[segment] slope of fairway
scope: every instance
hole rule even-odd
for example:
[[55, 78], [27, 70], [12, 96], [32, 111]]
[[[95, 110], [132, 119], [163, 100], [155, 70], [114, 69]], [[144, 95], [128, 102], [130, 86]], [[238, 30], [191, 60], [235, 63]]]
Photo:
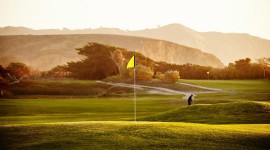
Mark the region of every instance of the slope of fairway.
[[[107, 98], [76, 98], [68, 99], [52, 98], [48, 99], [44, 98], [36, 99], [4, 99], [0, 100], [0, 124], [12, 124], [41, 123], [64, 122], [89, 121], [119, 121], [132, 120], [134, 117], [134, 103], [133, 98]], [[137, 97], [137, 117], [143, 117], [167, 111], [178, 107], [182, 105], [179, 101], [180, 98], [170, 97], [163, 97], [156, 95], [151, 95], [151, 97]]]
[[187, 83], [196, 85], [208, 87], [213, 88], [217, 88], [230, 91], [232, 90], [236, 91], [249, 92], [255, 92], [255, 93], [259, 91], [261, 93], [269, 93], [270, 89], [270, 81], [268, 80], [184, 80], [182, 79], [178, 81], [180, 82]]
[[0, 149], [4, 150], [5, 149], [155, 149], [233, 149], [241, 149], [245, 150], [254, 149], [269, 149], [270, 145], [270, 125], [261, 125], [257, 124], [249, 125], [210, 125], [186, 123], [169, 123], [131, 122], [97, 122], [84, 122], [62, 123], [40, 124], [14, 125], [0, 126]]
[[174, 122], [188, 122], [201, 123], [216, 124], [243, 123], [255, 124], [258, 123], [263, 123], [270, 124], [270, 103], [248, 102], [235, 102], [233, 103], [216, 104], [200, 105], [195, 105], [178, 108], [151, 116], [141, 118], [138, 120], [151, 121]]

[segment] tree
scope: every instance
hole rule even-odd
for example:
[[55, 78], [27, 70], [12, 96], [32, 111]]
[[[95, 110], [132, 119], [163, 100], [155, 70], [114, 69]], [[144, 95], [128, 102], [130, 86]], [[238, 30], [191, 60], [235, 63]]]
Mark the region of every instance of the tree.
[[12, 78], [21, 80], [22, 78], [27, 77], [30, 75], [30, 68], [26, 65], [22, 63], [10, 63], [6, 69], [7, 69], [12, 77]]
[[234, 64], [235, 63], [229, 63], [229, 64], [226, 71], [227, 77], [227, 79], [234, 79], [238, 78], [237, 75], [237, 70]]
[[72, 77], [78, 79], [102, 79], [119, 74], [123, 78], [129, 77], [129, 71], [127, 71], [126, 66], [128, 60], [135, 54], [136, 56], [136, 64], [140, 64], [144, 66], [151, 67], [152, 71], [155, 66], [155, 62], [139, 53], [128, 51], [125, 49], [97, 43], [88, 43], [88, 44], [81, 48], [77, 48], [78, 54], [85, 56], [83, 60], [75, 62], [68, 62], [67, 68], [66, 70], [70, 72], [70, 77]]
[[81, 79], [103, 79], [110, 76], [115, 75], [119, 73], [119, 71], [116, 64], [112, 58], [112, 54], [110, 53], [117, 54], [113, 52], [118, 48], [115, 47], [104, 45], [97, 43], [88, 43], [88, 44], [81, 48], [76, 49], [80, 55], [84, 55], [85, 59], [75, 62], [69, 62], [66, 70], [70, 72], [70, 76], [74, 78]]
[[261, 67], [263, 71], [263, 78], [266, 78], [266, 71], [269, 70], [270, 70], [269, 68], [270, 66], [270, 57], [268, 58], [261, 58], [257, 60]]
[[67, 70], [67, 66], [65, 65], [61, 66], [59, 66], [55, 67], [48, 72], [48, 74], [50, 77], [59, 78], [64, 78], [69, 77], [71, 73], [68, 71]]
[[251, 71], [250, 78], [254, 79], [265, 78], [266, 74], [265, 75], [263, 70], [264, 69], [262, 69], [260, 64], [258, 63], [252, 63], [251, 66]]
[[1, 65], [0, 66], [0, 77], [3, 78], [7, 77], [7, 75], [8, 71]]
[[126, 69], [124, 65], [124, 61], [126, 61], [124, 57], [123, 56], [122, 51], [119, 49], [114, 50], [116, 51], [110, 51], [111, 58], [117, 67], [118, 69], [118, 71], [121, 77], [125, 77], [126, 75]]
[[249, 58], [245, 58], [247, 59], [240, 59], [237, 61], [235, 61], [235, 65], [237, 72], [239, 76], [239, 78], [243, 79], [244, 78], [249, 78], [251, 71], [250, 69], [251, 65], [251, 59]]
[[25, 64], [21, 63], [12, 63], [6, 68], [5, 68], [0, 65], [0, 97], [3, 97], [4, 93], [4, 88], [6, 88], [8, 86], [19, 83], [22, 78], [29, 75], [30, 71], [30, 70]]
[[8, 80], [4, 79], [8, 77], [7, 73], [8, 75], [8, 73], [6, 69], [1, 65], [0, 66], [0, 96], [1, 98], [4, 94], [3, 88], [8, 85]]

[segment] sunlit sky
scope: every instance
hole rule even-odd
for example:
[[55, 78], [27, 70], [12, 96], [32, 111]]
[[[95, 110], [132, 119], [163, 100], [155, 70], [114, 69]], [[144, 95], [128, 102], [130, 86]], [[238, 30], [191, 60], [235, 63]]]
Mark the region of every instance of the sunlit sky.
[[159, 25], [161, 26], [173, 23], [178, 23], [200, 32], [211, 31], [246, 33], [268, 39], [270, 39], [270, 0], [0, 0], [0, 27], [9, 26], [23, 26], [35, 29], [54, 28], [61, 28], [66, 27], [72, 29], [107, 27], [112, 27], [127, 30], [136, 30], [148, 28], [155, 28]]

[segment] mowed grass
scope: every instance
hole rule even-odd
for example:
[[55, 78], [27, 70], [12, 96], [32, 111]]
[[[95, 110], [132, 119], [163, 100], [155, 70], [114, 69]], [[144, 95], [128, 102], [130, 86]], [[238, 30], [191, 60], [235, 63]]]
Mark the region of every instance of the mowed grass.
[[12, 125], [0, 126], [0, 149], [82, 149], [151, 149], [155, 150], [160, 149], [236, 149], [242, 150], [265, 149], [269, 149], [270, 145], [270, 125], [255, 125], [211, 125], [203, 124], [181, 123], [169, 123], [129, 122], [95, 122], [81, 122], [61, 123], [41, 124], [19, 125]]
[[[134, 102], [132, 98], [101, 98], [59, 99], [5, 99], [0, 101], [0, 120], [1, 124], [35, 123], [54, 122], [95, 121], [111, 121], [132, 120], [134, 117]], [[141, 117], [155, 114], [160, 112], [167, 111], [174, 108], [180, 107], [181, 103], [180, 104], [181, 97], [177, 99], [172, 98], [172, 99], [152, 97], [147, 99], [144, 96], [143, 98], [137, 97], [137, 117]]]
[[177, 82], [189, 83], [192, 84], [197, 85], [214, 88], [217, 88], [225, 90], [234, 91], [246, 91], [255, 92], [259, 91], [262, 93], [270, 93], [270, 80], [184, 80], [182, 79]]
[[27, 81], [23, 81], [19, 84], [14, 85], [7, 88], [7, 92], [13, 93], [8, 97], [23, 98], [37, 96], [34, 98], [38, 98], [38, 96], [44, 97], [48, 96], [61, 97], [80, 96], [93, 97], [109, 97], [115, 95], [132, 93], [133, 90], [131, 88], [117, 87], [112, 87], [111, 85], [100, 83], [100, 82], [84, 80], [25, 80]]
[[196, 96], [194, 102], [195, 104], [204, 103], [208, 103], [214, 101], [232, 102], [235, 101], [239, 102], [244, 101], [260, 101], [269, 102], [270, 100], [270, 80], [179, 80], [179, 82], [187, 83], [197, 85], [214, 88], [218, 88], [226, 91], [220, 93], [204, 94], [200, 94]]
[[[200, 94], [195, 97], [192, 106], [186, 106], [186, 100], [181, 99], [183, 95], [149, 95], [142, 92], [137, 95], [137, 115], [138, 119], [149, 121], [175, 121], [173, 122], [133, 122], [134, 109], [132, 93], [132, 89], [113, 87], [93, 81], [79, 81], [73, 80], [69, 81], [33, 81], [29, 87], [27, 82], [11, 90], [18, 99], [0, 99], [0, 149], [156, 149], [241, 149], [245, 150], [252, 149], [270, 149], [269, 98], [269, 81], [265, 80], [247, 80], [243, 81], [235, 80], [222, 81], [180, 80], [184, 82], [209, 87], [225, 89], [226, 92], [210, 94]], [[206, 124], [186, 123], [182, 122], [191, 122], [204, 123]], [[35, 99], [28, 99], [34, 95]]]
[[138, 119], [138, 120], [164, 122], [191, 122], [195, 123], [218, 124], [270, 124], [270, 103], [254, 102], [235, 102], [231, 103], [213, 104], [187, 106], [178, 108], [150, 116]]
[[[130, 92], [130, 90], [122, 87], [116, 88], [118, 87], [109, 88], [112, 86], [93, 81], [62, 80], [64, 81], [27, 81], [16, 87], [13, 91], [19, 90], [17, 94], [21, 92], [24, 94], [18, 96], [22, 99], [2, 99], [0, 105], [0, 118], [1, 124], [37, 123], [56, 122], [85, 121], [115, 121], [132, 120], [134, 116], [133, 94], [127, 93], [123, 91]], [[213, 105], [206, 106], [197, 104], [213, 104], [250, 101], [260, 101], [269, 102], [269, 91], [267, 91], [269, 82], [265, 80], [220, 80], [214, 81], [210, 80], [205, 81], [199, 80], [182, 80], [180, 81], [204, 86], [218, 88], [222, 87], [229, 92], [216, 93], [210, 94], [198, 94], [193, 101], [193, 105], [190, 110], [182, 114], [180, 112], [178, 115], [180, 119], [174, 121], [178, 121], [208, 123], [245, 123], [242, 118], [246, 119], [250, 116], [241, 115], [243, 116], [232, 115], [226, 117], [228, 109], [221, 109], [220, 114], [206, 110], [213, 108], [218, 111], [221, 105]], [[137, 117], [140, 118], [155, 115], [159, 113], [167, 113], [169, 110], [177, 108], [182, 109], [181, 107], [186, 106], [187, 101], [182, 99], [182, 95], [171, 95], [147, 94], [141, 93], [137, 95]], [[106, 93], [110, 93], [117, 92], [111, 97], [97, 96], [91, 97], [92, 93], [82, 92], [80, 96], [80, 90], [85, 91], [90, 91], [94, 89], [100, 89], [93, 95], [100, 95], [101, 91], [110, 91]], [[34, 99], [30, 99], [26, 92], [31, 93], [35, 92], [37, 89], [44, 94], [43, 88], [47, 93], [46, 89], [49, 89], [49, 91], [56, 92], [51, 95], [35, 95]], [[253, 114], [249, 122], [256, 123], [256, 114]], [[65, 96], [58, 98], [57, 89], [61, 89], [60, 96]], [[71, 93], [67, 95], [69, 91], [75, 89], [75, 96]], [[233, 92], [229, 91], [230, 87], [235, 90]], [[176, 118], [165, 118], [168, 120], [173, 120]], [[233, 113], [238, 113], [236, 108]], [[196, 110], [204, 110], [206, 111], [199, 112]], [[264, 121], [261, 121], [257, 118], [258, 123]], [[121, 95], [119, 91], [124, 92]], [[167, 121], [162, 119], [158, 121]], [[76, 93], [79, 94], [76, 98]], [[242, 105], [240, 106], [247, 107]]]

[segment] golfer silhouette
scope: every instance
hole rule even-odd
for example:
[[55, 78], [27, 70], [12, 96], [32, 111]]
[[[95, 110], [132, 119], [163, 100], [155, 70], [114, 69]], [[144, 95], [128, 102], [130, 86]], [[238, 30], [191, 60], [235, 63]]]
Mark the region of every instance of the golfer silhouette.
[[191, 105], [192, 103], [192, 99], [193, 95], [191, 94], [188, 99], [188, 105]]

